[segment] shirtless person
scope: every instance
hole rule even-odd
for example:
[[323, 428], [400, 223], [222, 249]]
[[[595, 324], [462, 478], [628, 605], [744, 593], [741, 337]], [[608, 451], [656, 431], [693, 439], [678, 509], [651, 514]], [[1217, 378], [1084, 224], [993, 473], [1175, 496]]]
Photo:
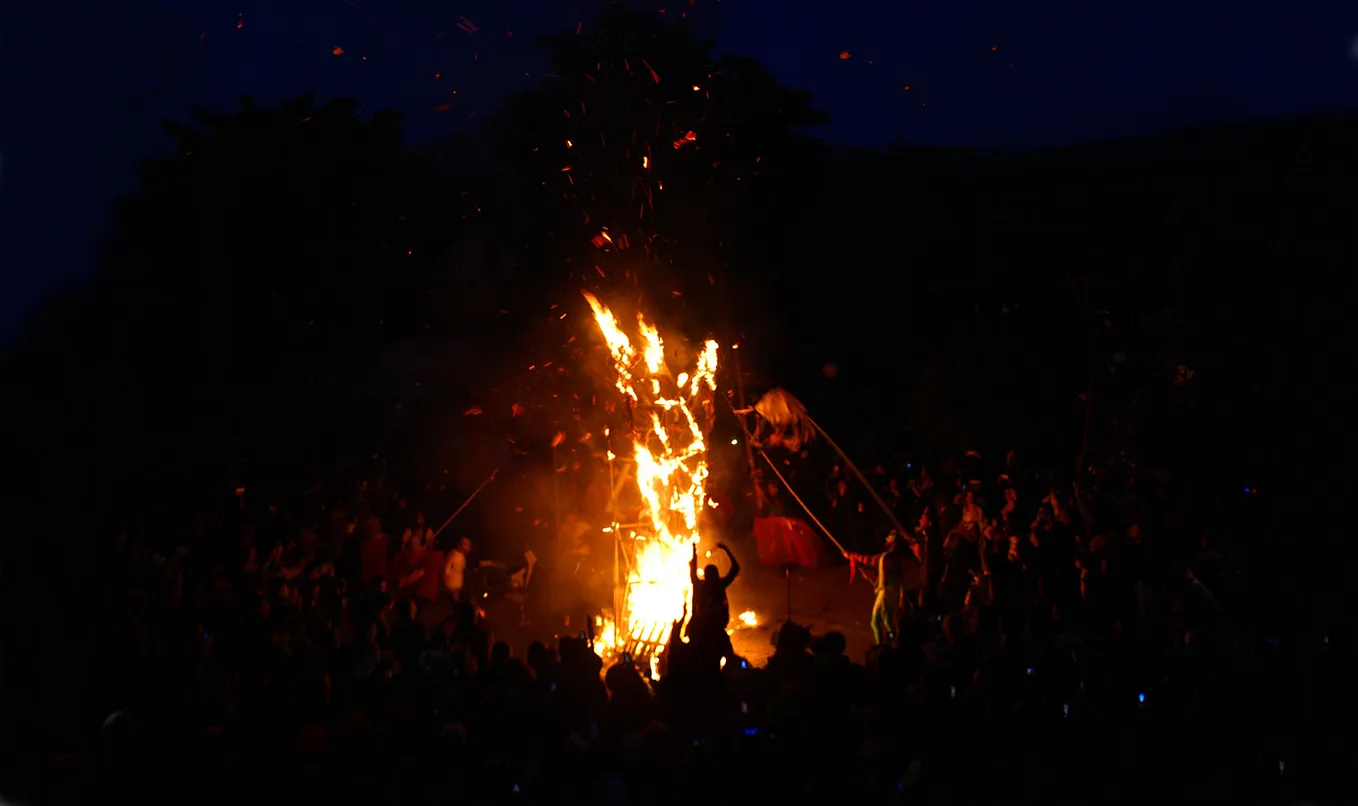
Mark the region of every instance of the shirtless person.
[[876, 595], [871, 618], [871, 626], [877, 645], [883, 645], [894, 639], [897, 622], [904, 607], [908, 591], [917, 586], [914, 582], [919, 566], [919, 560], [914, 546], [907, 547], [893, 529], [886, 537], [885, 552], [873, 555], [862, 555], [845, 552], [844, 556], [855, 563], [870, 565], [876, 569], [875, 590]]

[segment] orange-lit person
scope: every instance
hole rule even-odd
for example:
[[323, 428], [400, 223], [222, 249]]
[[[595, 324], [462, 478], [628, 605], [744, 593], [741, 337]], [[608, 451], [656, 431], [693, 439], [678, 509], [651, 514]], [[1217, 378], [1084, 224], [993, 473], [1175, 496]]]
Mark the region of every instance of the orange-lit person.
[[707, 564], [700, 579], [697, 570], [698, 560], [696, 543], [690, 562], [690, 575], [693, 588], [693, 616], [688, 625], [688, 634], [692, 642], [697, 645], [700, 651], [714, 658], [727, 657], [733, 652], [726, 630], [730, 617], [730, 609], [726, 591], [739, 574], [740, 566], [730, 549], [722, 542], [716, 547], [727, 556], [730, 566], [728, 573], [723, 577], [715, 564]]
[[449, 553], [443, 569], [443, 585], [449, 599], [454, 602], [462, 602], [466, 600], [464, 593], [468, 563], [468, 559], [472, 549], [472, 541], [465, 536], [460, 538], [456, 547]]
[[874, 566], [877, 572], [875, 582], [876, 595], [870, 623], [877, 645], [883, 645], [894, 638], [897, 621], [904, 604], [907, 589], [910, 587], [911, 563], [918, 567], [917, 548], [913, 545], [908, 548], [902, 545], [896, 531], [892, 530], [887, 534], [885, 551], [875, 555], [862, 555], [843, 552], [844, 556], [854, 563]]

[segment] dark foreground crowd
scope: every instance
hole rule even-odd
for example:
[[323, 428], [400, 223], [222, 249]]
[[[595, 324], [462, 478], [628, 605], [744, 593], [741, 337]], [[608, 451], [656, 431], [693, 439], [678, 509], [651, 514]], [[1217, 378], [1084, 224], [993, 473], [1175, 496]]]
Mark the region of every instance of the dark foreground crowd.
[[[102, 715], [85, 742], [49, 755], [32, 799], [42, 802], [306, 803], [661, 803], [858, 800], [862, 802], [1091, 802], [1256, 800], [1331, 793], [1353, 753], [1321, 723], [1296, 715], [1305, 696], [1319, 697], [1336, 673], [1327, 660], [1328, 635], [1304, 626], [1273, 634], [1245, 617], [1250, 588], [1266, 584], [1257, 566], [1236, 553], [1225, 531], [1195, 528], [1160, 481], [1123, 472], [1063, 490], [1011, 466], [985, 468], [964, 459], [882, 486], [923, 551], [924, 581], [894, 617], [889, 637], [864, 657], [845, 656], [845, 637], [783, 624], [768, 664], [671, 662], [658, 682], [621, 661], [608, 668], [577, 633], [511, 646], [496, 636], [511, 631], [486, 618], [450, 553], [426, 569], [445, 584], [421, 596], [420, 547], [432, 534], [398, 498], [375, 487], [301, 507], [231, 507], [199, 521], [193, 537], [168, 543], [134, 530], [121, 536], [105, 574], [96, 668], [91, 699]], [[872, 550], [871, 526], [862, 526], [855, 550]], [[852, 485], [831, 478], [832, 495], [847, 496]], [[391, 541], [373, 556], [378, 534]]]

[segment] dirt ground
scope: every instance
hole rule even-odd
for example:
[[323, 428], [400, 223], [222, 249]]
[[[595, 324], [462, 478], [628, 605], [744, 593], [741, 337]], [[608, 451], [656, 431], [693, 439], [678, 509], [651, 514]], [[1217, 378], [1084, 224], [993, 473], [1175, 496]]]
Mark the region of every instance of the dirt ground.
[[[845, 634], [848, 644], [847, 655], [860, 663], [874, 643], [869, 623], [874, 593], [861, 577], [851, 586], [847, 565], [820, 569], [794, 569], [791, 573], [792, 621], [809, 627], [816, 636], [833, 630]], [[771, 640], [774, 633], [787, 618], [788, 587], [782, 570], [765, 566], [752, 556], [729, 591], [728, 596], [733, 617], [746, 610], [755, 611], [760, 625], [752, 629], [738, 628], [731, 636], [736, 652], [758, 666], [764, 665], [773, 650]]]

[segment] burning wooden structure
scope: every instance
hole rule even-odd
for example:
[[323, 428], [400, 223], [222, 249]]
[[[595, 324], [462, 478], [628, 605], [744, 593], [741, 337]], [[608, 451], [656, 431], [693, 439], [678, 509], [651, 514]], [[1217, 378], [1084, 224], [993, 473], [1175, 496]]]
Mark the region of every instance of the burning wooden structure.
[[631, 412], [630, 431], [619, 441], [629, 443], [631, 456], [617, 456], [610, 447], [607, 454], [612, 482], [616, 463], [625, 460], [642, 502], [638, 523], [613, 523], [608, 527], [614, 537], [615, 591], [613, 611], [601, 618], [595, 642], [597, 652], [615, 655], [625, 652], [648, 663], [653, 675], [658, 671], [658, 656], [676, 621], [682, 621], [690, 611], [692, 594], [689, 565], [692, 549], [700, 541], [700, 515], [705, 507], [714, 506], [704, 489], [708, 476], [706, 439], [713, 421], [718, 344], [708, 339], [696, 356], [692, 371], [672, 372], [669, 359], [678, 359], [677, 351], [667, 351], [658, 329], [638, 313], [636, 341], [624, 332], [613, 313], [591, 294], [584, 294], [611, 356], [613, 381], [622, 402]]

